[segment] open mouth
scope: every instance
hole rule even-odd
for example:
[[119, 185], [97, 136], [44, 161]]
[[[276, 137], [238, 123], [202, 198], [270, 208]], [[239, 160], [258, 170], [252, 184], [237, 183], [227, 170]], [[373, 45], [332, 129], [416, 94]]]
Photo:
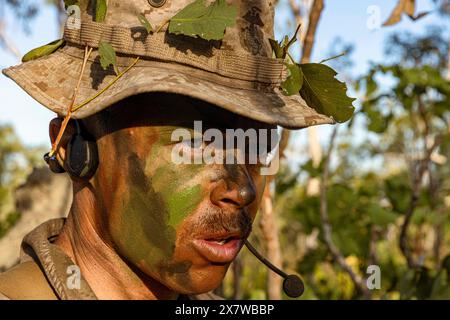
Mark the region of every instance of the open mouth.
[[193, 243], [195, 247], [199, 254], [209, 261], [213, 263], [231, 263], [235, 259], [241, 248], [243, 244], [242, 237], [235, 235], [229, 236], [207, 237], [201, 239], [195, 239]]
[[216, 243], [220, 245], [224, 245], [231, 241], [232, 240], [236, 239], [239, 240], [239, 238], [234, 236], [229, 236], [231, 237], [216, 239], [204, 239], [207, 241]]

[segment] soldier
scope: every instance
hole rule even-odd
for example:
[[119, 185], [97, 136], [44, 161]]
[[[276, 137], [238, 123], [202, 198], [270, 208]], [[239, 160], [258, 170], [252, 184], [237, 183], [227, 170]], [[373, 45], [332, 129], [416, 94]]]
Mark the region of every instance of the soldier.
[[[226, 129], [274, 129], [277, 125], [292, 129], [334, 122], [306, 105], [299, 95], [285, 96], [279, 87], [286, 74], [283, 61], [273, 58], [269, 38], [273, 38], [273, 0], [227, 1], [238, 8], [238, 16], [235, 26], [227, 28], [222, 41], [212, 41], [169, 33], [166, 22], [192, 1], [109, 0], [105, 23], [93, 22], [95, 14], [92, 4], [81, 8], [81, 23], [77, 26], [67, 24], [64, 32], [65, 46], [48, 55], [2, 71], [30, 95], [59, 116], [50, 123], [50, 135], [54, 152], [46, 159], [54, 172], [68, 172], [73, 182], [73, 203], [67, 219], [52, 220], [38, 227], [23, 239], [20, 264], [0, 276], [0, 295], [5, 299], [221, 299], [210, 292], [219, 286], [230, 264], [234, 260], [250, 233], [265, 185], [260, 163], [180, 163], [173, 160], [174, 148], [195, 157], [208, 146], [203, 142], [173, 140], [173, 133], [181, 128], [194, 133], [194, 121], [201, 121], [203, 130], [214, 129], [224, 133]], [[117, 66], [122, 77], [113, 83], [116, 76], [112, 68], [105, 71], [101, 68], [98, 51], [100, 40], [111, 44], [117, 53]], [[147, 35], [136, 17], [139, 13], [154, 25], [164, 27]], [[89, 102], [73, 111], [68, 106], [79, 105], [84, 101]], [[71, 120], [67, 123], [62, 120], [69, 112]], [[91, 55], [87, 54], [88, 48], [94, 48]]]

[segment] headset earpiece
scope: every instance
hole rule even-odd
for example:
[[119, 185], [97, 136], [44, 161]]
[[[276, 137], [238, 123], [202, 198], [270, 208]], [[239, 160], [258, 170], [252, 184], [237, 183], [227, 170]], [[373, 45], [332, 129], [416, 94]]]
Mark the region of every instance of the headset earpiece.
[[66, 151], [66, 156], [64, 162], [64, 168], [60, 165], [56, 157], [56, 155], [50, 156], [50, 152], [44, 155], [44, 159], [47, 163], [51, 171], [55, 173], [62, 173], [67, 172], [73, 177], [84, 179], [90, 179], [95, 173], [98, 166], [98, 154], [96, 142], [88, 137], [82, 134], [81, 128], [78, 121], [74, 120], [76, 126], [77, 132], [68, 143]]
[[98, 159], [97, 146], [95, 142], [85, 137], [80, 133], [77, 133], [68, 144], [66, 152], [66, 157], [65, 161], [64, 166], [66, 170], [71, 176], [83, 179], [88, 179], [92, 177], [97, 169], [98, 165]]

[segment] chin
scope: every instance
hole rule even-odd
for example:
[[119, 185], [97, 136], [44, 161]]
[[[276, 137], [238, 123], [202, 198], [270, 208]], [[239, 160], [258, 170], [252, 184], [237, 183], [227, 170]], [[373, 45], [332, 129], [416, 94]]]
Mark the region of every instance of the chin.
[[200, 294], [212, 291], [220, 286], [225, 276], [229, 266], [229, 264], [225, 265], [210, 265], [206, 267], [198, 268], [192, 268], [186, 273], [172, 276], [161, 281], [166, 286], [172, 290], [181, 294]]

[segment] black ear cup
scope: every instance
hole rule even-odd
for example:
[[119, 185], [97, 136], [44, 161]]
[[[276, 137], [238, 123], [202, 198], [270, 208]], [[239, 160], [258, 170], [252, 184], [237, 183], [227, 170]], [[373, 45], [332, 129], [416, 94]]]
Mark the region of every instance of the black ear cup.
[[56, 155], [50, 156], [50, 152], [44, 155], [44, 159], [53, 173], [61, 173], [68, 172], [72, 177], [84, 179], [90, 179], [95, 173], [98, 166], [98, 154], [96, 142], [88, 136], [82, 134], [80, 123], [74, 120], [78, 132], [73, 136], [67, 146], [66, 155], [63, 166], [61, 166], [57, 159]]
[[74, 136], [70, 142], [67, 147], [66, 156], [64, 166], [66, 170], [71, 176], [84, 179], [88, 179], [92, 177], [95, 173], [97, 169], [98, 165], [98, 154], [96, 142], [84, 137], [79, 133]]

